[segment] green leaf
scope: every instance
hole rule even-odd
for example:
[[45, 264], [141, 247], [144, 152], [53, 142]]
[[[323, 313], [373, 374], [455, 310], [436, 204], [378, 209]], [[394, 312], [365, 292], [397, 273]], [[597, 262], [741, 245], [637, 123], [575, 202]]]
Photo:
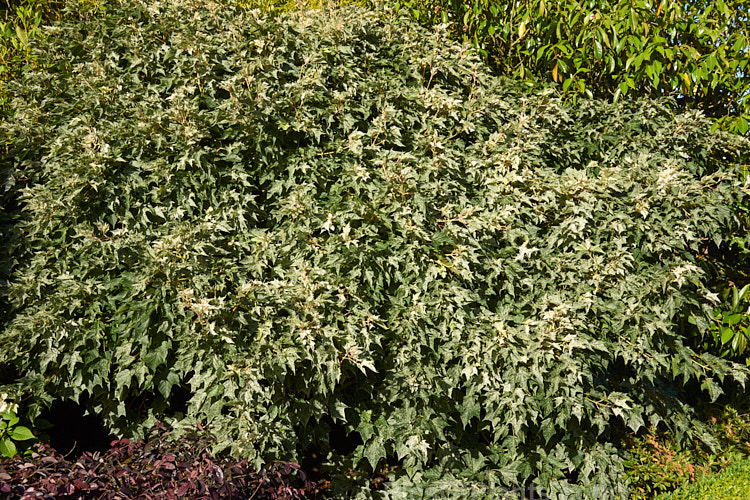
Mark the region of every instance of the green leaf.
[[736, 126], [737, 131], [741, 134], [746, 134], [748, 131], [750, 127], [748, 125], [748, 121], [743, 117], [741, 117], [737, 119]]
[[638, 412], [633, 412], [628, 415], [627, 424], [630, 429], [634, 432], [638, 432], [642, 427], [645, 427], [645, 423], [642, 416], [642, 413]]
[[723, 327], [720, 327], [721, 333], [721, 337], [720, 337], [722, 344], [726, 344], [731, 341], [734, 337], [735, 333], [731, 328], [725, 327], [721, 326]]
[[19, 40], [24, 46], [28, 45], [28, 35], [25, 29], [20, 25], [16, 25], [15, 29], [16, 33], [17, 36]]
[[745, 314], [741, 314], [737, 313], [739, 314], [733, 314], [724, 316], [724, 321], [725, 321], [731, 326], [737, 325], [740, 322], [745, 318]]
[[603, 54], [602, 45], [600, 41], [595, 39], [594, 42], [594, 58], [598, 60], [602, 59]]
[[33, 426], [38, 429], [43, 430], [49, 429], [53, 427], [53, 424], [49, 421], [45, 419], [41, 418], [37, 418], [37, 419], [33, 421]]
[[370, 464], [373, 470], [377, 470], [377, 467], [381, 459], [385, 458], [386, 452], [381, 436], [377, 436], [365, 445], [363, 454]]
[[171, 391], [173, 386], [180, 384], [180, 377], [176, 374], [172, 372], [167, 374], [166, 379], [161, 380], [158, 384], [158, 388], [159, 392], [163, 395], [165, 399], [169, 398]]
[[30, 429], [26, 427], [22, 426], [17, 426], [12, 429], [10, 434], [10, 438], [15, 441], [20, 441], [32, 439], [36, 438]]
[[0, 437], [0, 455], [9, 458], [13, 458], [17, 454], [17, 450], [15, 445], [11, 439], [7, 437]]
[[9, 410], [2, 413], [2, 419], [6, 421], [7, 423], [6, 422], [7, 427], [12, 427], [16, 425], [20, 420], [20, 418], [12, 411]]

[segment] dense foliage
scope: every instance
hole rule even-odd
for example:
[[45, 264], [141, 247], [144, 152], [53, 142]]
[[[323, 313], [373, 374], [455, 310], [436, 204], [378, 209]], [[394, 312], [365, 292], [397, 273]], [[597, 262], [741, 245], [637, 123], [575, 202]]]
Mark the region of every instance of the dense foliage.
[[328, 7], [355, 5], [366, 6], [371, 6], [372, 2], [368, 0], [237, 0], [236, 3], [243, 7], [253, 9], [257, 9], [268, 15], [273, 16], [294, 11], [309, 9], [316, 9]]
[[750, 90], [750, 20], [747, 0], [519, 0], [509, 1], [487, 0], [392, 0], [393, 4], [406, 9], [426, 25], [451, 22], [453, 35], [472, 41], [501, 74], [519, 77], [538, 82], [559, 82], [563, 91], [573, 99], [583, 96], [617, 100], [622, 96], [675, 97], [679, 106], [701, 110], [735, 132], [746, 133], [750, 119], [750, 105], [746, 98]]
[[[15, 114], [0, 125], [13, 144], [1, 163], [7, 228], [0, 343], [3, 387], [32, 416], [56, 399], [81, 400], [119, 434], [134, 435], [161, 418], [182, 429], [204, 421], [218, 438], [216, 451], [227, 448], [259, 465], [267, 458], [296, 459], [311, 445], [362, 471], [397, 464], [402, 485], [455, 477], [513, 486], [532, 483], [567, 495], [577, 480], [595, 497], [607, 490], [624, 495], [620, 439], [627, 431], [661, 423], [685, 440], [702, 437], [685, 391], [716, 397], [727, 384], [746, 381], [747, 368], [706, 351], [716, 297], [706, 286], [719, 272], [705, 257], [741, 227], [732, 207], [745, 202], [748, 187], [741, 174], [750, 150], [743, 138], [715, 132], [699, 113], [676, 114], [660, 103], [584, 101], [571, 108], [549, 90], [534, 95], [491, 75], [467, 47], [450, 44], [444, 30], [429, 32], [404, 19], [396, 25], [383, 10], [346, 9], [265, 19], [256, 12], [208, 0], [162, 3], [113, 0], [106, 14], [48, 28], [35, 50], [45, 64], [13, 86]], [[353, 451], [331, 447], [330, 436], [335, 427], [363, 443]]]
[[29, 456], [0, 460], [0, 493], [5, 500], [29, 500], [37, 498], [117, 500], [122, 498], [205, 499], [246, 499], [250, 498], [288, 500], [303, 498], [317, 487], [309, 481], [296, 463], [274, 462], [257, 472], [253, 472], [247, 461], [216, 460], [210, 452], [211, 438], [204, 432], [188, 433], [178, 442], [171, 441], [163, 425], [155, 425], [149, 432], [148, 440], [117, 439], [104, 454], [86, 452], [73, 462], [45, 444], [38, 444]]

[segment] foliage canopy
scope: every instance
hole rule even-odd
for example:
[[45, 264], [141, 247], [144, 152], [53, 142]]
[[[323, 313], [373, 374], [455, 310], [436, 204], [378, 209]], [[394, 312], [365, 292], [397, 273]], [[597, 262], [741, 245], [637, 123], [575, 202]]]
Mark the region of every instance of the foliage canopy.
[[[164, 418], [179, 428], [207, 422], [223, 447], [259, 463], [265, 458], [296, 459], [310, 443], [327, 447], [332, 424], [359, 436], [364, 444], [337, 460], [375, 469], [389, 459], [416, 482], [449, 476], [514, 485], [531, 482], [566, 495], [574, 478], [593, 494], [607, 487], [624, 494], [619, 438], [626, 432], [662, 422], [686, 439], [702, 435], [680, 394], [701, 389], [714, 398], [733, 380], [744, 384], [748, 368], [702, 350], [715, 298], [705, 286], [715, 271], [700, 258], [709, 241], [719, 248], [740, 223], [730, 207], [746, 200], [748, 186], [741, 174], [750, 150], [745, 138], [709, 131], [710, 124], [696, 112], [677, 114], [653, 100], [613, 104], [591, 100], [572, 108], [551, 91], [532, 94], [490, 74], [468, 47], [449, 44], [444, 28], [429, 32], [405, 19], [396, 25], [386, 11], [353, 8], [296, 14], [269, 20], [252, 11], [208, 0], [159, 3], [112, 0], [108, 14], [50, 26], [36, 50], [45, 63], [12, 88], [14, 115], [0, 124], [13, 148], [0, 164], [10, 220], [2, 297], [11, 305], [0, 322], [0, 364], [21, 374], [1, 387], [33, 412], [61, 397], [83, 401], [119, 433], [131, 435]], [[188, 393], [184, 408], [173, 396]]]

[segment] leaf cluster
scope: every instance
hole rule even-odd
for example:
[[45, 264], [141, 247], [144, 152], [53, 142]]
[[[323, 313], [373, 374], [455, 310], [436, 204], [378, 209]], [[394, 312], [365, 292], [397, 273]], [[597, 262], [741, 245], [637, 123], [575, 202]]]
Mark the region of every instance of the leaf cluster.
[[28, 427], [19, 424], [20, 418], [11, 410], [7, 410], [0, 413], [0, 456], [7, 457], [12, 457], [16, 455], [17, 451], [16, 442], [35, 439], [34, 435]]
[[[309, 445], [329, 445], [332, 423], [361, 438], [362, 446], [338, 459], [369, 471], [394, 461], [413, 480], [426, 482], [449, 474], [511, 486], [531, 483], [567, 495], [574, 480], [595, 492], [607, 487], [624, 494], [621, 436], [649, 425], [666, 424], [682, 440], [703, 436], [685, 392], [720, 395], [725, 380], [746, 381], [748, 368], [702, 350], [712, 312], [708, 283], [716, 272], [699, 257], [708, 237], [719, 248], [741, 225], [732, 208], [747, 200], [747, 186], [739, 175], [750, 151], [744, 138], [710, 131], [710, 123], [697, 112], [678, 114], [659, 101], [617, 103], [589, 100], [572, 107], [550, 90], [534, 93], [492, 75], [467, 45], [452, 45], [444, 27], [429, 32], [404, 18], [396, 24], [388, 11], [351, 8], [300, 13], [268, 19], [257, 11], [207, 0], [160, 3], [111, 0], [103, 15], [47, 27], [38, 52], [48, 62], [13, 87], [15, 116], [0, 125], [13, 144], [2, 164], [10, 173], [9, 194], [17, 203], [6, 238], [10, 279], [1, 292], [10, 305], [0, 336], [0, 363], [21, 373], [3, 387], [34, 413], [57, 399], [87, 399], [89, 408], [120, 434], [135, 435], [160, 419], [182, 429], [204, 420], [218, 439], [215, 450], [227, 449], [259, 466], [269, 457], [296, 459]], [[172, 396], [187, 393], [185, 406]]]
[[[723, 303], [727, 307], [717, 307], [714, 311], [715, 322], [712, 326], [712, 334], [714, 343], [722, 348], [722, 355], [742, 356], [746, 351], [750, 337], [750, 328], [748, 314], [748, 303], [747, 294], [750, 285], [746, 285], [740, 289], [733, 285], [729, 289], [725, 290]], [[750, 364], [750, 360], [744, 355], [746, 363]]]

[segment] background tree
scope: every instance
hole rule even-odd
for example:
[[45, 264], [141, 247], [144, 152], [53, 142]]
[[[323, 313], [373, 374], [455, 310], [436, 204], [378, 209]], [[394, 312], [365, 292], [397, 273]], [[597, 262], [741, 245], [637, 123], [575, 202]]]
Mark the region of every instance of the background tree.
[[750, 90], [748, 74], [748, 0], [691, 1], [605, 0], [449, 0], [402, 0], [394, 2], [399, 8], [409, 9], [413, 16], [426, 25], [451, 22], [453, 34], [473, 43], [498, 73], [523, 78], [536, 84], [558, 82], [568, 98], [574, 101], [582, 95], [616, 101], [623, 98], [646, 97], [673, 97], [678, 108], [700, 109], [721, 127], [742, 134], [747, 133], [750, 108], [746, 98]]

